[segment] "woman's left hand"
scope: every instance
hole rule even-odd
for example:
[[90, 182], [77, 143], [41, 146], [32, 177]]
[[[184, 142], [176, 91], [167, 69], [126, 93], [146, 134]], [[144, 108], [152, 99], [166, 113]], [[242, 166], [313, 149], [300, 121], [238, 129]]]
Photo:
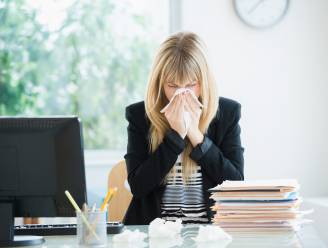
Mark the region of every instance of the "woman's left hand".
[[191, 94], [192, 93], [186, 92], [188, 93], [184, 94], [186, 103], [185, 106], [185, 110], [190, 113], [191, 121], [190, 126], [187, 133], [187, 136], [194, 147], [202, 142], [204, 138], [204, 136], [199, 129], [199, 123], [202, 111], [202, 110], [196, 100]]

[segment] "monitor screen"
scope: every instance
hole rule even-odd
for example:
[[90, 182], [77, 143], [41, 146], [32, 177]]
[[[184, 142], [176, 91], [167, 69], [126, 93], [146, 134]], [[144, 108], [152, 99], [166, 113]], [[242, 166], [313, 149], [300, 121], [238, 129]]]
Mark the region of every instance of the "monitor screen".
[[48, 217], [55, 216], [60, 217], [71, 216], [75, 216], [75, 212], [65, 195], [63, 191], [68, 190], [73, 196], [80, 207], [87, 201], [83, 149], [83, 141], [81, 123], [77, 117], [40, 117], [36, 118], [18, 117], [0, 117], [0, 202], [9, 202], [13, 204], [13, 214], [17, 217]]

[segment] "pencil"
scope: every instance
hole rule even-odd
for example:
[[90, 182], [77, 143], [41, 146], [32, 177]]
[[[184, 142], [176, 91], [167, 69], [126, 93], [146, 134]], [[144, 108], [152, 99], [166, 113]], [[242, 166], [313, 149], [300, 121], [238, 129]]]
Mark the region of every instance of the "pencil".
[[[109, 188], [109, 189], [103, 202], [100, 208], [101, 213], [102, 212], [104, 211], [106, 206], [110, 201], [117, 191], [118, 190], [116, 186], [115, 188]], [[99, 220], [99, 215], [98, 217], [92, 225], [91, 228], [95, 230], [96, 224]], [[87, 237], [88, 239], [88, 236]]]
[[109, 203], [116, 193], [117, 193], [118, 189], [116, 186], [113, 190], [113, 191], [110, 197], [109, 196], [108, 205]]
[[117, 192], [117, 188], [116, 187], [114, 188], [110, 188], [101, 206], [100, 210], [103, 211], [104, 211], [105, 208], [107, 204], [111, 199], [116, 192]]
[[77, 212], [81, 214], [81, 217], [83, 221], [89, 230], [90, 231], [91, 231], [94, 236], [95, 236], [97, 240], [100, 240], [98, 236], [95, 232], [95, 231], [90, 225], [88, 221], [77, 204], [67, 189], [65, 192], [65, 194], [76, 211]]

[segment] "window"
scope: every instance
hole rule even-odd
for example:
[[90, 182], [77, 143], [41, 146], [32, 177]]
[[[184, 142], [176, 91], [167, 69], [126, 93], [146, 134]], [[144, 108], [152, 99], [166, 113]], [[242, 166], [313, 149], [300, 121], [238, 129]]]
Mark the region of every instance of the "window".
[[168, 1], [124, 0], [97, 0], [93, 1], [85, 0], [29, 0], [0, 0], [0, 115], [77, 115], [82, 119], [85, 149], [126, 149], [126, 122], [124, 116], [124, 110], [126, 105], [144, 98], [148, 75], [155, 50], [161, 42], [169, 33], [169, 15]]

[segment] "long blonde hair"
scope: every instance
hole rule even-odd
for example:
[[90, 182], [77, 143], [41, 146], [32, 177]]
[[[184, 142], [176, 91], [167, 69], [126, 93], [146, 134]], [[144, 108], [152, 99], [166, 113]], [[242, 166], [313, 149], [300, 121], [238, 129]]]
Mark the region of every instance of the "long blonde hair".
[[[164, 115], [160, 111], [168, 102], [164, 92], [164, 82], [174, 82], [179, 84], [184, 82], [196, 80], [200, 83], [200, 95], [199, 99], [203, 106], [199, 124], [200, 131], [205, 134], [210, 123], [216, 114], [218, 107], [218, 99], [215, 81], [207, 62], [204, 49], [204, 44], [196, 34], [188, 32], [179, 32], [168, 37], [161, 45], [155, 57], [149, 78], [145, 102], [146, 114], [150, 121], [149, 140], [150, 148], [150, 152], [154, 152], [163, 140], [165, 133], [169, 130], [170, 126]], [[188, 181], [197, 168], [197, 164], [189, 157], [193, 147], [188, 139], [187, 144], [182, 156], [182, 170], [184, 182]], [[170, 171], [175, 175], [174, 170]]]

